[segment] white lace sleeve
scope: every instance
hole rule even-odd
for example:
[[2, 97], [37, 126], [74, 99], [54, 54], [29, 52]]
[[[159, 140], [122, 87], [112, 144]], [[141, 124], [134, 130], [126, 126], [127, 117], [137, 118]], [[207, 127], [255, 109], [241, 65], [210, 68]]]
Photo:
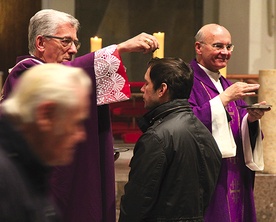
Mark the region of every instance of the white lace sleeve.
[[[97, 105], [109, 104], [115, 102], [123, 101], [129, 99], [129, 96], [125, 93], [124, 93], [123, 89], [126, 83], [126, 79], [119, 73], [119, 69], [122, 62], [119, 56], [116, 56], [114, 53], [117, 47], [116, 45], [113, 45], [102, 49], [95, 52], [94, 66], [96, 81]], [[125, 74], [125, 67], [124, 72]]]

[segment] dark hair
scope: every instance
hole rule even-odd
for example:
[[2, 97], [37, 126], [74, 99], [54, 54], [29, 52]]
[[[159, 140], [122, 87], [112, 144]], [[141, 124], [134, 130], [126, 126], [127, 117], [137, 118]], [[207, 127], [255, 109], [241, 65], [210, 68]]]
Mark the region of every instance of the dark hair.
[[189, 64], [185, 62], [180, 58], [172, 58], [169, 57], [165, 58], [155, 58], [151, 59], [148, 63], [148, 67], [150, 67], [150, 78], [153, 84], [154, 90], [156, 90], [160, 87], [162, 83], [166, 83], [168, 87], [170, 95], [171, 100], [176, 99], [188, 99], [193, 85], [193, 71]]

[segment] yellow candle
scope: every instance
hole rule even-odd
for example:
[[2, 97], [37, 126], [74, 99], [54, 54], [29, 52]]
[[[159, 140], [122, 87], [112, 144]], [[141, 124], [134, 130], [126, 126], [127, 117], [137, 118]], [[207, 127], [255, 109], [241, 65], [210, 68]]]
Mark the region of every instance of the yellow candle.
[[153, 54], [153, 57], [164, 58], [164, 41], [165, 33], [163, 32], [159, 32], [157, 33], [153, 33], [153, 36], [155, 36], [159, 44], [159, 49], [155, 50]]
[[90, 40], [90, 51], [93, 52], [98, 50], [102, 48], [102, 38], [98, 38], [96, 35], [95, 37], [91, 37]]
[[221, 75], [225, 77], [226, 79], [227, 73], [227, 67], [225, 67], [219, 70]]

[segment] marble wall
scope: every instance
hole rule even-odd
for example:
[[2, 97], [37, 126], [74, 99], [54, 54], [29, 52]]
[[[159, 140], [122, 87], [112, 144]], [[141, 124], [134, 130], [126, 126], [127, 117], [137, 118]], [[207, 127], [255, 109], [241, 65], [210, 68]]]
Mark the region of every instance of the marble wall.
[[257, 216], [258, 222], [275, 222], [276, 220], [276, 197], [275, 193], [276, 187], [276, 174], [267, 174], [257, 173], [255, 179], [255, 186], [254, 190], [255, 202]]

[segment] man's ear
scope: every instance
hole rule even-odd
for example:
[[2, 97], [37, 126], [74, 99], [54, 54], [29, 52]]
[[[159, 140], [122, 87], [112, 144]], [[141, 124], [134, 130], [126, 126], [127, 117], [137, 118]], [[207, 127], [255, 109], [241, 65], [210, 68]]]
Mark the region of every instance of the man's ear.
[[44, 37], [40, 35], [39, 34], [36, 38], [36, 40], [35, 44], [38, 51], [43, 52], [45, 49], [45, 44], [44, 46], [45, 42], [44, 41]]
[[39, 128], [43, 131], [49, 131], [53, 129], [53, 126], [56, 120], [56, 118], [55, 120], [56, 114], [57, 104], [49, 101], [50, 102], [46, 102], [39, 104], [35, 111], [36, 122]]
[[167, 94], [168, 92], [168, 88], [166, 83], [162, 83], [159, 89], [159, 97], [161, 97]]
[[201, 43], [199, 42], [195, 42], [195, 48], [196, 54], [202, 54], [201, 51]]

